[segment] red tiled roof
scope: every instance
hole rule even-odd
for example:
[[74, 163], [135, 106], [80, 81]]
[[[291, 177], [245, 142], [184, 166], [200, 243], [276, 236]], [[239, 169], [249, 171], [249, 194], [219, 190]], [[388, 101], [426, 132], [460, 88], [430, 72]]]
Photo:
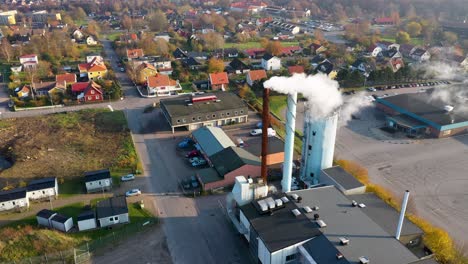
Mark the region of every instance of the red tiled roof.
[[95, 72], [106, 71], [107, 69], [104, 63], [103, 63], [96, 57], [89, 63], [79, 64], [78, 67], [80, 71], [93, 72]]
[[88, 84], [88, 82], [78, 82], [76, 83], [71, 85], [71, 88], [72, 92], [78, 92], [76, 93], [82, 92], [87, 88]]
[[380, 18], [376, 18], [375, 21], [377, 23], [394, 23], [394, 19], [390, 17], [382, 17]]
[[228, 76], [226, 72], [222, 72], [218, 73], [213, 73], [209, 74], [210, 81], [212, 85], [226, 84], [230, 83], [229, 82]]
[[245, 52], [247, 54], [250, 56], [255, 56], [257, 52], [258, 53], [262, 53], [266, 51], [264, 48], [252, 48], [250, 49], [246, 49]]
[[35, 54], [26, 54], [28, 55], [23, 55], [19, 57], [21, 58], [34, 58], [38, 56]]
[[250, 71], [247, 73], [250, 77], [251, 80], [254, 81], [260, 80], [266, 78], [267, 78], [267, 76], [266, 71], [262, 69], [263, 70], [254, 70]]
[[144, 55], [143, 50], [141, 49], [128, 49], [127, 52], [127, 57], [130, 58], [136, 58], [143, 57]]
[[159, 74], [156, 76], [152, 76], [148, 77], [148, 87], [153, 87], [153, 88], [157, 87], [170, 86], [175, 86], [177, 82], [176, 81], [171, 79], [170, 77], [166, 75]]
[[58, 84], [62, 84], [66, 82], [68, 84], [72, 84], [76, 82], [76, 75], [72, 73], [67, 73], [63, 74], [60, 74], [56, 75], [56, 81]]
[[304, 67], [300, 65], [295, 65], [297, 66], [290, 66], [289, 65], [288, 70], [291, 75], [295, 73], [304, 73]]

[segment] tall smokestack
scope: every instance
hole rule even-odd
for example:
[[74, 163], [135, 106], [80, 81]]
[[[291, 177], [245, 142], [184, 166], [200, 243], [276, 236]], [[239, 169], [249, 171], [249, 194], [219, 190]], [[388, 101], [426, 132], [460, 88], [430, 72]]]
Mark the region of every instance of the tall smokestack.
[[409, 190], [406, 190], [404, 196], [404, 198], [402, 202], [401, 210], [398, 224], [395, 237], [398, 241], [400, 238], [400, 236], [403, 224], [405, 218], [405, 214], [408, 201], [410, 192]]
[[270, 90], [268, 88], [264, 88], [266, 89], [263, 89], [263, 103], [262, 124], [262, 148], [261, 173], [261, 177], [266, 184], [267, 180], [267, 164], [268, 144], [268, 128], [270, 125], [270, 119], [269, 121], [270, 116], [269, 107], [269, 94]]
[[292, 172], [292, 168], [294, 149], [294, 144], [296, 111], [297, 99], [297, 93], [295, 92], [288, 95], [287, 100], [286, 126], [285, 151], [284, 159], [282, 183], [282, 192], [291, 192]]

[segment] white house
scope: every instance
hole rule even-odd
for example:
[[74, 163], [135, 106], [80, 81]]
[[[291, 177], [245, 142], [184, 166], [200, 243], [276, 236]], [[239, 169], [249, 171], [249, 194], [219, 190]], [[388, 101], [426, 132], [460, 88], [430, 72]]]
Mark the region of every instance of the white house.
[[73, 38], [77, 40], [81, 40], [84, 36], [83, 32], [79, 29], [76, 29], [72, 34]]
[[427, 61], [431, 58], [431, 54], [426, 50], [421, 48], [418, 48], [416, 47], [412, 49], [410, 53], [410, 57], [414, 60], [419, 62], [423, 62]]
[[46, 178], [30, 181], [27, 187], [28, 196], [30, 200], [36, 200], [53, 198], [57, 198], [58, 194], [58, 189], [57, 178], [55, 177], [50, 177]]
[[26, 188], [19, 188], [15, 189], [6, 191], [1, 191], [0, 194], [0, 211], [15, 210], [19, 210], [24, 209], [29, 207], [29, 201]]
[[85, 211], [79, 214], [77, 218], [77, 222], [79, 231], [82, 231], [96, 228], [97, 226], [95, 214], [93, 211], [89, 210], [87, 211]]
[[117, 196], [119, 197], [114, 197], [104, 200], [98, 202], [96, 206], [97, 218], [100, 228], [104, 227], [117, 224], [126, 223], [130, 222], [128, 214], [128, 209], [126, 199], [126, 197], [122, 196]]
[[86, 39], [86, 44], [89, 46], [93, 46], [98, 44], [98, 43], [93, 36], [88, 36]]
[[160, 69], [167, 69], [172, 67], [171, 64], [171, 60], [167, 58], [163, 57], [157, 57], [152, 63], [155, 68], [159, 70]]
[[267, 53], [262, 58], [261, 64], [262, 68], [268, 71], [271, 70], [271, 71], [280, 70], [281, 68], [281, 60], [277, 57]]
[[87, 55], [86, 58], [86, 63], [92, 63], [93, 61], [98, 63], [98, 64], [102, 62], [103, 64], [104, 60], [103, 57], [99, 55], [94, 54], [92, 55]]
[[172, 94], [174, 92], [182, 90], [182, 88], [179, 82], [170, 78], [168, 75], [159, 74], [155, 76], [151, 76], [147, 78], [147, 87], [150, 94], [155, 94], [158, 96], [168, 96]]
[[36, 214], [36, 218], [39, 226], [40, 225], [45, 226], [50, 228], [52, 225], [51, 220], [57, 213], [53, 211], [47, 209], [43, 209]]
[[19, 57], [19, 60], [22, 65], [23, 65], [28, 62], [33, 62], [37, 64], [38, 62], [38, 56], [35, 54], [30, 54], [26, 55], [23, 55]]
[[63, 232], [68, 232], [73, 226], [73, 218], [71, 217], [65, 216], [57, 213], [50, 219], [51, 227], [57, 230], [59, 230]]
[[112, 189], [112, 177], [111, 177], [109, 169], [105, 169], [101, 170], [86, 172], [85, 175], [85, 181], [86, 189], [88, 193], [95, 192], [102, 192], [107, 191]]

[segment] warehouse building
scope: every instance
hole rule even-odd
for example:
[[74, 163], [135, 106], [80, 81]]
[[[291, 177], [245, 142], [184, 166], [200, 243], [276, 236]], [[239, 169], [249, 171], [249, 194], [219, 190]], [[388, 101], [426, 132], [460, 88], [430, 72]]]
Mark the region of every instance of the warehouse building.
[[417, 136], [420, 135], [426, 135], [438, 138], [447, 137], [462, 134], [468, 132], [468, 114], [458, 111], [457, 107], [450, 106], [439, 100], [433, 98], [429, 95], [424, 93], [418, 93], [414, 94], [402, 94], [394, 96], [377, 99], [377, 108], [382, 110], [387, 114], [386, 121], [388, 127], [403, 131], [409, 135]]
[[191, 131], [204, 126], [221, 126], [229, 124], [247, 122], [248, 114], [248, 109], [246, 104], [236, 94], [225, 92], [220, 92], [216, 93], [193, 94], [174, 98], [162, 99], [160, 102], [162, 112], [170, 125], [173, 133], [175, 128], [180, 127], [184, 127]]

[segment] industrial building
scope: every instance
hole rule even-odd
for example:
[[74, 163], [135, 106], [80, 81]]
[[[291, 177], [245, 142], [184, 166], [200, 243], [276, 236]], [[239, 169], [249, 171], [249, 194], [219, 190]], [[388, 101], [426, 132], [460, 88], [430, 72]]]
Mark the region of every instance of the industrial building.
[[396, 264], [437, 263], [426, 254], [415, 254], [413, 248], [421, 244], [420, 236], [421, 231], [410, 224], [403, 231], [405, 241], [399, 240], [394, 237], [397, 222], [394, 216], [398, 216], [398, 212], [391, 208], [381, 209], [381, 205], [373, 199], [363, 195], [346, 196], [333, 186], [328, 186], [285, 193], [268, 193], [268, 187], [262, 183], [255, 183], [251, 180], [247, 180], [242, 176], [238, 176], [232, 193], [228, 197], [227, 209], [228, 215], [236, 228], [249, 244], [249, 250], [262, 264], [277, 263], [365, 263]]
[[248, 109], [246, 104], [236, 94], [225, 92], [220, 92], [216, 93], [210, 93], [194, 94], [172, 98], [164, 99], [159, 102], [163, 113], [167, 121], [170, 125], [173, 133], [175, 128], [180, 127], [184, 127], [191, 131], [204, 126], [221, 126], [234, 123], [242, 123], [247, 122], [248, 114]]
[[403, 94], [377, 99], [377, 108], [382, 110], [387, 114], [386, 121], [388, 127], [403, 131], [409, 135], [426, 135], [438, 138], [448, 137], [468, 132], [468, 114], [460, 111], [455, 107], [449, 105], [439, 100], [432, 98], [429, 94], [423, 93], [418, 93], [414, 94]]
[[353, 176], [347, 172], [339, 166], [332, 167], [321, 170], [320, 177], [320, 184], [332, 185], [334, 186], [346, 195], [359, 194], [363, 194], [366, 190], [366, 186], [361, 183]]

